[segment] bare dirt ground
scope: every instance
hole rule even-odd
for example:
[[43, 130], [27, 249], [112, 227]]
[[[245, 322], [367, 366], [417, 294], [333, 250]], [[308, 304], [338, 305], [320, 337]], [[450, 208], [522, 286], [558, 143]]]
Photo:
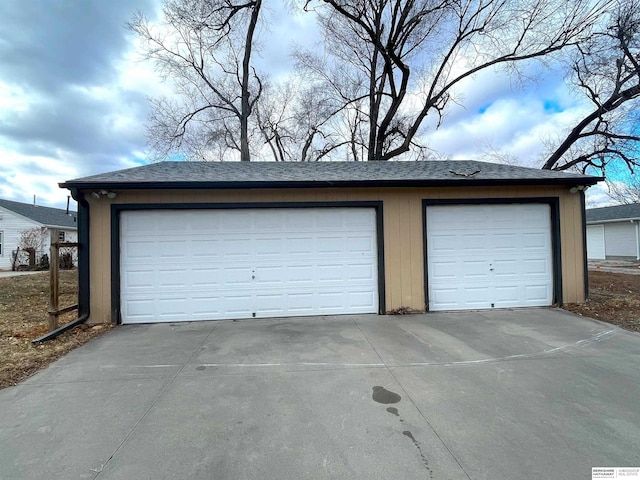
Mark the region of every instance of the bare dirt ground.
[[589, 298], [585, 304], [569, 304], [564, 306], [565, 309], [575, 313], [611, 323], [628, 330], [640, 332], [640, 275], [634, 275], [601, 271], [589, 271], [589, 285], [590, 289]]
[[[48, 332], [48, 322], [49, 276], [47, 271], [36, 274], [4, 278], [0, 278], [0, 389], [16, 384], [70, 351], [111, 328], [107, 326], [94, 327], [81, 325], [65, 333], [53, 340], [35, 346], [30, 341]], [[60, 306], [65, 307], [77, 303], [77, 271], [60, 271]], [[73, 311], [60, 317], [60, 326], [76, 318], [77, 312]]]

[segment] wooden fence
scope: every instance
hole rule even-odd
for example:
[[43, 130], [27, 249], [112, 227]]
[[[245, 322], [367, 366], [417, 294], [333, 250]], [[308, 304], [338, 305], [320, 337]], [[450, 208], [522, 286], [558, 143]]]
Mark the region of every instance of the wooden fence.
[[59, 326], [59, 316], [65, 313], [79, 309], [77, 304], [60, 308], [59, 305], [59, 292], [60, 248], [66, 248], [70, 247], [77, 248], [79, 243], [73, 242], [59, 242], [59, 230], [53, 229], [49, 231], [51, 235], [49, 268], [50, 276], [50, 293], [48, 313], [49, 315], [49, 332], [56, 330]]

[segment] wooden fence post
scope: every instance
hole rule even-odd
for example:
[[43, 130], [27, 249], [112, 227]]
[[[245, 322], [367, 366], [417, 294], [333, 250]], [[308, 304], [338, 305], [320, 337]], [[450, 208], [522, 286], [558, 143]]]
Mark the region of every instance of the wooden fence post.
[[53, 228], [50, 232], [50, 260], [49, 264], [50, 280], [49, 318], [49, 331], [52, 331], [58, 328], [59, 301], [58, 297], [59, 293], [59, 239], [59, 231]]

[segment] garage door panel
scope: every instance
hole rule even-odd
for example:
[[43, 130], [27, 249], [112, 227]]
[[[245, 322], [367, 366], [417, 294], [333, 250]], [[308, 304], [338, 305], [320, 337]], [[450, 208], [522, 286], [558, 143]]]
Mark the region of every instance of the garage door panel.
[[427, 278], [430, 310], [462, 309], [522, 306], [539, 306], [552, 304], [553, 277], [551, 254], [551, 227], [549, 206], [544, 204], [493, 204], [489, 205], [453, 205], [429, 206], [426, 213], [427, 225]]
[[330, 284], [338, 281], [343, 277], [344, 271], [342, 264], [328, 264], [326, 265], [319, 265], [313, 270], [318, 274], [315, 278], [318, 284]]
[[[512, 233], [496, 233], [490, 236], [491, 240], [491, 244], [495, 250], [502, 252], [508, 252], [512, 253], [517, 251], [517, 246], [518, 239], [516, 234]], [[489, 238], [489, 235], [485, 236]]]
[[269, 294], [262, 294], [256, 295], [256, 317], [271, 316], [278, 316], [283, 315], [286, 311], [286, 304], [287, 300], [285, 295], [281, 293], [273, 293]]
[[312, 265], [288, 265], [287, 268], [287, 277], [289, 281], [295, 284], [299, 284], [303, 285], [308, 284], [312, 285], [316, 281], [315, 274], [315, 267]]
[[313, 293], [309, 292], [302, 293], [290, 293], [288, 296], [288, 313], [300, 315], [310, 313], [316, 311], [317, 307], [315, 303], [315, 297]]
[[471, 233], [464, 231], [460, 233], [460, 237], [456, 238], [456, 243], [458, 246], [457, 253], [472, 255], [485, 250], [489, 247], [487, 244], [489, 239], [484, 235], [480, 235], [476, 233]]
[[546, 251], [550, 248], [548, 235], [541, 233], [524, 233], [521, 238], [522, 244], [523, 249], [542, 249]]
[[461, 269], [462, 277], [466, 279], [475, 279], [476, 281], [480, 281], [488, 277], [488, 270], [486, 261], [478, 260], [479, 261], [471, 260], [462, 261]]
[[139, 321], [141, 322], [152, 321], [155, 316], [155, 305], [154, 300], [127, 300], [123, 305], [124, 314], [133, 322]]
[[456, 275], [457, 271], [457, 262], [453, 260], [448, 261], [444, 260], [438, 261], [434, 260], [431, 265], [431, 268], [429, 272], [429, 279], [434, 280], [434, 284], [437, 279], [454, 279], [458, 276]]
[[297, 236], [293, 237], [289, 237], [282, 239], [285, 246], [284, 250], [287, 256], [296, 255], [310, 255], [315, 252], [313, 246], [314, 242], [314, 238], [311, 236]]
[[[199, 320], [332, 313], [374, 313], [378, 310], [376, 223], [374, 210], [364, 208], [306, 209], [276, 209], [160, 211], [122, 212], [121, 218], [121, 296], [123, 321], [127, 323], [161, 321]], [[175, 229], [164, 228], [173, 220], [181, 223], [180, 239], [175, 238]]]
[[247, 287], [251, 285], [253, 280], [252, 277], [252, 270], [251, 266], [227, 267], [229, 266], [221, 268], [224, 279], [224, 284], [228, 286], [237, 287], [235, 288], [244, 286]]
[[338, 291], [328, 291], [319, 293], [317, 298], [318, 304], [318, 308], [326, 313], [330, 313], [335, 314], [340, 312], [348, 296], [346, 292]]
[[129, 263], [138, 259], [146, 261], [153, 258], [152, 251], [150, 248], [150, 242], [140, 241], [128, 241], [122, 245], [122, 255], [125, 260]]
[[247, 258], [251, 258], [252, 244], [251, 240], [241, 238], [233, 237], [225, 238], [222, 242], [222, 254], [226, 257]]
[[216, 296], [194, 294], [191, 298], [190, 309], [190, 316], [199, 319], [205, 319], [214, 318], [220, 315], [219, 304], [220, 306], [220, 297]]
[[192, 268], [190, 278], [192, 287], [199, 288], [209, 288], [221, 286], [221, 280], [220, 278], [221, 268]]
[[267, 258], [271, 257], [275, 257], [280, 258], [283, 254], [283, 245], [281, 239], [276, 237], [272, 238], [262, 238], [258, 237], [254, 239], [254, 251], [257, 256]]
[[429, 249], [435, 253], [450, 254], [454, 254], [457, 250], [458, 239], [454, 234], [447, 235], [434, 233], [428, 240], [429, 244]]
[[171, 297], [166, 297], [158, 299], [158, 314], [160, 318], [169, 318], [173, 319], [180, 318], [189, 311], [187, 298], [181, 297], [173, 296]]
[[[486, 271], [488, 278], [516, 279], [522, 274], [523, 269], [521, 268], [523, 264], [522, 259], [512, 258], [506, 258], [499, 260], [494, 260], [491, 264], [490, 262]], [[514, 255], [508, 255], [512, 257]]]
[[251, 214], [252, 223], [253, 229], [258, 231], [265, 232], [282, 232], [285, 224], [284, 219], [284, 215], [280, 212], [274, 210], [270, 212], [269, 216], [261, 215], [257, 215]]
[[294, 232], [307, 231], [315, 226], [315, 221], [313, 216], [309, 215], [306, 209], [300, 209], [298, 210], [289, 210], [286, 215], [284, 221], [284, 227], [289, 231]]
[[186, 284], [190, 284], [190, 272], [183, 268], [176, 268], [172, 269], [160, 268], [157, 273], [156, 279], [158, 288], [164, 288], [179, 287]]
[[369, 235], [365, 236], [361, 235], [349, 235], [346, 240], [346, 252], [350, 254], [362, 254], [371, 255], [375, 254], [376, 246], [375, 241], [376, 240]]
[[220, 231], [225, 233], [236, 232], [245, 232], [253, 224], [252, 212], [241, 210], [224, 210], [216, 212], [205, 211], [204, 215], [213, 223], [218, 224]]
[[[315, 227], [320, 230], [335, 229], [336, 227], [341, 229], [346, 226], [346, 212], [343, 210], [323, 209], [321, 210], [317, 210], [315, 216]], [[353, 221], [357, 221], [356, 217]]]
[[346, 247], [346, 243], [344, 237], [340, 236], [334, 236], [320, 235], [318, 238], [317, 248], [316, 249], [317, 253], [324, 254], [339, 254], [343, 253]]
[[522, 296], [522, 288], [519, 286], [510, 286], [500, 285], [493, 288], [493, 299], [494, 307], [500, 308], [501, 307], [517, 306], [519, 300]]
[[192, 258], [197, 259], [200, 261], [206, 261], [209, 259], [213, 259], [221, 256], [220, 248], [221, 250], [220, 242], [216, 240], [195, 238], [189, 242], [189, 250], [191, 253]]
[[550, 297], [551, 291], [547, 284], [542, 284], [538, 285], [533, 285], [525, 286], [525, 297], [529, 303], [537, 305], [539, 302], [546, 301], [546, 299]]
[[351, 304], [356, 308], [362, 309], [364, 311], [370, 311], [371, 309], [376, 307], [376, 299], [377, 295], [370, 290], [366, 290], [362, 291], [356, 291], [348, 292], [349, 302]]
[[253, 296], [248, 293], [244, 294], [227, 294], [220, 295], [219, 301], [222, 306], [221, 310], [223, 314], [235, 315], [238, 318], [248, 318], [252, 316], [253, 308]]
[[280, 287], [284, 284], [289, 282], [286, 273], [286, 268], [279, 266], [262, 266], [256, 269], [254, 274], [255, 278], [253, 283], [258, 286], [266, 288], [275, 286], [276, 287]]
[[550, 266], [548, 262], [543, 259], [539, 258], [535, 258], [533, 259], [524, 259], [522, 262], [523, 267], [522, 275], [530, 277], [537, 276], [546, 279], [551, 276]]
[[122, 278], [122, 284], [124, 288], [128, 290], [133, 289], [148, 288], [152, 288], [155, 284], [155, 274], [154, 270], [132, 270], [125, 273]]
[[189, 228], [188, 217], [182, 216], [168, 218], [162, 215], [153, 215], [154, 226], [156, 231], [160, 232], [173, 233], [174, 235], [178, 233], [183, 232]]
[[364, 282], [369, 285], [377, 279], [375, 278], [376, 272], [374, 266], [369, 263], [361, 264], [356, 264], [352, 263], [347, 265], [345, 274], [347, 278], [350, 282], [356, 282], [360, 281]]

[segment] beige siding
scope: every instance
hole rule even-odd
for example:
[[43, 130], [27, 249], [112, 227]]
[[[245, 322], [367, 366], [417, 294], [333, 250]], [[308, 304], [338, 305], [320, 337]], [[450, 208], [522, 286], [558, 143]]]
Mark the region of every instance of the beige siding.
[[385, 283], [386, 287], [385, 298], [387, 311], [405, 307], [420, 311], [425, 310], [424, 285], [424, 252], [422, 199], [464, 199], [542, 197], [558, 197], [560, 202], [563, 297], [565, 303], [584, 301], [584, 269], [580, 195], [569, 193], [567, 187], [468, 187], [466, 188], [403, 188], [330, 189], [208, 190], [175, 190], [117, 191], [117, 199], [111, 200], [85, 195], [90, 204], [90, 227], [91, 323], [111, 322], [111, 277], [110, 273], [111, 249], [110, 204], [222, 203], [285, 202], [383, 201]]

